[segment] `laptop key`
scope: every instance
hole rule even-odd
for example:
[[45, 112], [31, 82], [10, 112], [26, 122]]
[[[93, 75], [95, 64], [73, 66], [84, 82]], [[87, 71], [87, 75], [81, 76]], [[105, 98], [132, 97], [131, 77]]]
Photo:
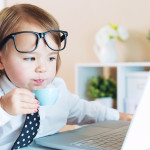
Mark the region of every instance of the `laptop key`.
[[126, 132], [128, 127], [124, 127], [122, 128], [116, 129], [110, 132], [102, 133], [103, 134], [98, 134], [92, 137], [87, 138], [84, 140], [78, 142], [72, 143], [74, 145], [80, 147], [90, 147], [98, 149], [111, 150], [117, 150], [119, 146], [119, 148], [121, 148]]

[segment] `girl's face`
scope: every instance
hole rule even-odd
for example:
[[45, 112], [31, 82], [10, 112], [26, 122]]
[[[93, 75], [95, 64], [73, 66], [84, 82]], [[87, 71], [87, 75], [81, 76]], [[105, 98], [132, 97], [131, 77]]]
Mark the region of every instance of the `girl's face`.
[[[43, 38], [41, 38], [38, 45], [37, 49], [33, 52], [29, 53], [20, 53], [16, 51], [13, 41], [10, 39], [7, 43], [6, 45], [7, 51], [6, 53], [0, 53], [0, 69], [4, 69], [10, 81], [16, 86], [22, 88], [26, 88], [32, 91], [38, 89], [44, 88], [47, 85], [54, 79], [56, 72], [56, 65], [58, 52], [53, 51], [47, 47], [46, 43], [45, 43]], [[27, 31], [42, 32], [46, 32], [41, 27], [34, 24], [30, 24], [26, 22], [22, 26], [22, 28], [18, 31]], [[30, 43], [30, 39], [28, 39], [21, 45]]]

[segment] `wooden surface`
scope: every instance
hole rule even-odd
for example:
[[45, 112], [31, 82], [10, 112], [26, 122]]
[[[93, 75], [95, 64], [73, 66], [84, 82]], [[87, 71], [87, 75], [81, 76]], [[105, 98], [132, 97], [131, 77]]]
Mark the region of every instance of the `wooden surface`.
[[60, 132], [62, 132], [75, 129], [75, 125], [65, 125], [67, 126], [63, 126], [65, 127], [61, 129]]

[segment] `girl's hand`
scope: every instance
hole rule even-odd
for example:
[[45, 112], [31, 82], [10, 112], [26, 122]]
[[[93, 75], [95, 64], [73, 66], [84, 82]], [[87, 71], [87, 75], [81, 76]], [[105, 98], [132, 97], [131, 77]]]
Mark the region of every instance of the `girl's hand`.
[[126, 121], [131, 121], [133, 117], [133, 114], [123, 113], [119, 112], [120, 116], [119, 120]]
[[1, 106], [8, 114], [13, 115], [25, 114], [29, 114], [37, 112], [38, 107], [39, 109], [38, 100], [36, 100], [34, 94], [30, 91], [26, 89], [20, 88], [16, 88], [14, 89], [5, 95], [0, 99], [0, 104]]

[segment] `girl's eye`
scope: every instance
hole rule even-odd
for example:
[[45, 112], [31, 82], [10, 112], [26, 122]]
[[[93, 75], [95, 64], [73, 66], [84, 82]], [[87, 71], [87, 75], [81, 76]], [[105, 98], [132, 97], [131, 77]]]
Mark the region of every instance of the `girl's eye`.
[[53, 57], [49, 57], [48, 60], [51, 61], [55, 60], [57, 58]]
[[24, 60], [29, 61], [35, 61], [35, 57], [31, 57], [27, 58], [24, 58]]

